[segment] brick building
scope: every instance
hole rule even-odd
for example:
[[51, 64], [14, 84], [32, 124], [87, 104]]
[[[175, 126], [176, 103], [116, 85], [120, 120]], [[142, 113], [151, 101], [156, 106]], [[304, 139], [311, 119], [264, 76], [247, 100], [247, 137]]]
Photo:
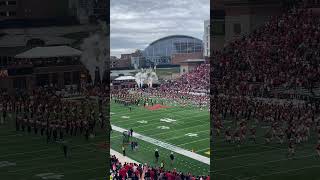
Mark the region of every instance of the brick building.
[[136, 52], [125, 54], [121, 54], [121, 56], [122, 57], [118, 58], [114, 56], [111, 56], [111, 58], [110, 65], [111, 69], [132, 69], [136, 67], [140, 68], [145, 66], [145, 60], [141, 51], [139, 50], [134, 51]]
[[189, 59], [202, 59], [203, 57], [203, 53], [201, 52], [195, 52], [191, 53], [187, 53], [173, 54], [171, 60], [172, 58], [172, 64], [179, 65], [180, 65], [185, 61]]

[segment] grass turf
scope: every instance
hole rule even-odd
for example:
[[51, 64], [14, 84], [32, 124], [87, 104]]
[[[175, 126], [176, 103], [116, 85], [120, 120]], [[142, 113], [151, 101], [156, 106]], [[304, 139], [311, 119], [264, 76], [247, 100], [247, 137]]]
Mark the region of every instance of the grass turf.
[[9, 180], [36, 180], [45, 179], [38, 176], [39, 174], [54, 173], [49, 176], [56, 176], [56, 178], [48, 178], [51, 179], [59, 179], [59, 175], [63, 175], [62, 180], [71, 180], [75, 179], [82, 180], [99, 180], [104, 179], [109, 165], [108, 161], [107, 152], [108, 150], [100, 146], [100, 144], [106, 142], [106, 137], [105, 132], [99, 130], [96, 137], [87, 142], [83, 135], [73, 136], [68, 135], [64, 138], [69, 141], [68, 146], [70, 155], [70, 159], [65, 159], [61, 145], [53, 142], [46, 144], [46, 136], [41, 137], [39, 133], [36, 136], [33, 131], [30, 134], [26, 132], [15, 131], [14, 119], [9, 119], [4, 125], [0, 125], [0, 179]]
[[[214, 144], [212, 150], [212, 162], [213, 178], [221, 180], [267, 180], [271, 179], [276, 180], [302, 180], [306, 179], [311, 180], [320, 180], [319, 170], [320, 168], [320, 158], [316, 156], [315, 147], [316, 143], [315, 134], [312, 135], [313, 139], [310, 139], [310, 142], [299, 145], [296, 146], [296, 153], [294, 159], [287, 159], [287, 142], [280, 144], [275, 141], [268, 145], [266, 145], [263, 138], [266, 131], [266, 128], [259, 127], [257, 130], [257, 144], [248, 141], [241, 145], [239, 149], [237, 148], [235, 144], [227, 144], [225, 141], [223, 132], [219, 137], [214, 136]], [[231, 125], [225, 123], [225, 127]]]
[[[120, 104], [111, 103], [111, 124], [127, 129], [132, 128], [134, 131], [146, 136], [160, 140], [191, 151], [192, 149], [199, 154], [207, 157], [211, 156], [206, 153], [210, 150], [209, 146], [209, 128], [210, 124], [209, 119], [209, 113], [206, 111], [201, 111], [197, 108], [189, 107], [182, 107], [178, 106], [154, 110], [149, 110], [141, 106], [132, 106], [132, 111], [130, 112], [128, 107], [126, 107]], [[181, 171], [186, 172], [191, 172], [196, 175], [209, 175], [209, 165], [175, 153], [176, 161], [174, 166], [170, 166], [169, 156], [170, 151], [147, 142], [141, 140], [137, 140], [139, 145], [139, 150], [136, 152], [131, 151], [129, 147], [127, 149], [127, 156], [139, 162], [155, 165], [154, 160], [154, 150], [159, 148], [160, 156], [160, 161], [165, 159], [168, 169], [176, 168]], [[116, 151], [121, 152], [122, 140], [122, 134], [117, 132], [112, 132], [111, 139], [111, 147]], [[171, 122], [164, 122], [159, 119], [169, 118], [177, 121]], [[197, 134], [197, 137], [192, 137], [185, 135], [189, 133]], [[171, 129], [162, 129], [159, 127], [168, 127]]]
[[175, 68], [160, 68], [156, 69], [156, 72], [158, 76], [172, 75], [174, 73], [180, 73], [180, 68], [179, 68], [173, 67]]

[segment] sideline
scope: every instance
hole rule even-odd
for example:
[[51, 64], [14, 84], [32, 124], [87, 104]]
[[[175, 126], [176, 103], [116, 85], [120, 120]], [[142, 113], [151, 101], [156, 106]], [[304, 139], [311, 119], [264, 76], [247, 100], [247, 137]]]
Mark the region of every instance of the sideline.
[[[161, 141], [153, 138], [142, 135], [138, 133], [134, 132], [133, 135], [133, 137], [137, 138], [150, 143], [161, 147], [177, 153], [193, 159], [199, 161], [208, 165], [210, 165], [210, 158], [209, 158], [184, 149], [167, 143]], [[117, 126], [113, 125], [112, 126], [112, 130], [118, 131], [118, 132], [122, 133], [127, 130]]]

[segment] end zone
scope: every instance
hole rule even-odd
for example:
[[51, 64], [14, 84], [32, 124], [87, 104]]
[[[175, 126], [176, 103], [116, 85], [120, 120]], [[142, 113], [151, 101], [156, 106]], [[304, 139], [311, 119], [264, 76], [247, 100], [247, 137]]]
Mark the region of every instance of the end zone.
[[145, 108], [152, 111], [155, 110], [157, 110], [167, 108], [171, 108], [169, 106], [165, 106], [160, 104], [156, 104], [152, 106], [146, 106]]

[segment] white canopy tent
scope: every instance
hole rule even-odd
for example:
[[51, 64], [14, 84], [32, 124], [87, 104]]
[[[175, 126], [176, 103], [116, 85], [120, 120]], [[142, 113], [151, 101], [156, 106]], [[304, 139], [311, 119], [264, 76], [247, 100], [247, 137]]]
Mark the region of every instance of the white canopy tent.
[[115, 79], [116, 81], [129, 80], [135, 80], [135, 77], [131, 76], [121, 76]]

